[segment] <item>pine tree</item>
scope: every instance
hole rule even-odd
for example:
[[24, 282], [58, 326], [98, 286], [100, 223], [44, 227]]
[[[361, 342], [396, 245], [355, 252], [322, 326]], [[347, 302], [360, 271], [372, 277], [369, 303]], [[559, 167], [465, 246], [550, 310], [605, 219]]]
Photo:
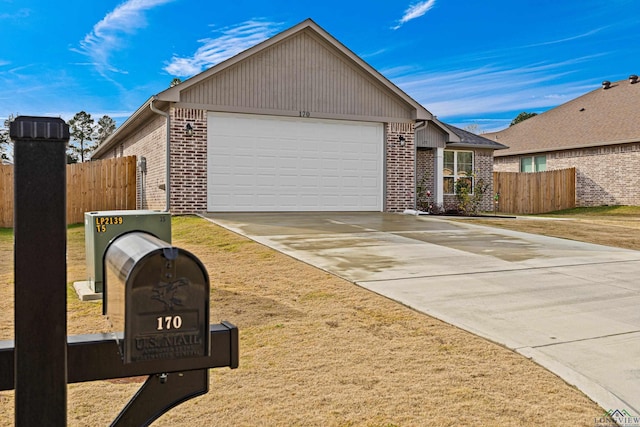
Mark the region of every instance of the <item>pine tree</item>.
[[69, 147], [72, 157], [79, 158], [82, 163], [96, 144], [91, 143], [96, 136], [96, 127], [94, 123], [94, 119], [91, 118], [91, 114], [81, 111], [74, 116], [68, 123], [70, 128], [70, 140]]
[[116, 124], [114, 120], [107, 115], [105, 115], [98, 120], [97, 127], [97, 143], [100, 144], [106, 140], [116, 129]]

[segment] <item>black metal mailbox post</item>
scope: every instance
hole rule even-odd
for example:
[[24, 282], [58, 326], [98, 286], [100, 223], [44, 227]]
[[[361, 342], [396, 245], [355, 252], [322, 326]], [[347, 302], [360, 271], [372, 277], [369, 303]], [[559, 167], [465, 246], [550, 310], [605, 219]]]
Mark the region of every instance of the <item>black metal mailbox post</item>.
[[167, 360], [167, 372], [171, 370], [171, 362], [179, 359], [208, 356], [210, 352], [209, 345], [209, 278], [204, 266], [196, 257], [187, 251], [175, 247], [149, 234], [141, 232], [132, 232], [118, 237], [108, 246], [105, 256], [105, 311], [115, 331], [123, 331], [123, 337], [119, 343], [124, 363], [154, 360]]
[[69, 139], [69, 127], [61, 118], [19, 116], [10, 125], [10, 136], [14, 143], [14, 161], [15, 315], [15, 368], [10, 370], [15, 373], [16, 405], [15, 421], [17, 426], [37, 425], [45, 418], [50, 426], [64, 426], [66, 422], [66, 304], [66, 184], [65, 153], [66, 143]]
[[[207, 271], [193, 256], [160, 241], [153, 250], [141, 256], [125, 246], [113, 245], [114, 270], [120, 281], [132, 284], [128, 293], [125, 286], [120, 293], [124, 302], [131, 300], [132, 308], [122, 308], [122, 312], [144, 322], [134, 326], [123, 326], [133, 347], [126, 351], [131, 363], [124, 363], [112, 334], [66, 336], [66, 190], [65, 142], [69, 139], [68, 125], [58, 118], [20, 116], [10, 125], [10, 136], [16, 142], [14, 183], [15, 193], [14, 225], [15, 241], [15, 341], [0, 341], [0, 390], [16, 389], [16, 426], [66, 426], [66, 384], [79, 382], [147, 375], [148, 379], [114, 421], [112, 426], [146, 426], [176, 405], [208, 391], [209, 368], [222, 367], [238, 368], [238, 328], [227, 322], [209, 326], [209, 285]], [[157, 280], [146, 283], [136, 273], [136, 265], [146, 265], [144, 256], [156, 257], [159, 249], [165, 262], [157, 268]], [[145, 345], [152, 348], [152, 338], [144, 338], [147, 334], [155, 338], [166, 336], [171, 344], [167, 358], [158, 357], [164, 352], [144, 351]], [[160, 307], [142, 303], [149, 295], [137, 299], [137, 291], [149, 292]], [[155, 331], [147, 332], [147, 317], [156, 322]], [[186, 257], [186, 266], [179, 267], [179, 260]], [[166, 329], [180, 330], [178, 335]]]

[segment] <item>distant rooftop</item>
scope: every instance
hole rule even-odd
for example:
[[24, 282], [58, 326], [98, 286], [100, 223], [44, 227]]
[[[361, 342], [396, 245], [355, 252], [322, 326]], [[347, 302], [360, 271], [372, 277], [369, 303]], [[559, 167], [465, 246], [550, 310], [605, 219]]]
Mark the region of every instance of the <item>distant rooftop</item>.
[[607, 145], [635, 142], [640, 142], [640, 81], [636, 75], [632, 75], [627, 79], [614, 82], [605, 81], [599, 88], [566, 103], [498, 132], [487, 133], [482, 136], [496, 142], [507, 145], [509, 148], [495, 153], [496, 157], [503, 156]]

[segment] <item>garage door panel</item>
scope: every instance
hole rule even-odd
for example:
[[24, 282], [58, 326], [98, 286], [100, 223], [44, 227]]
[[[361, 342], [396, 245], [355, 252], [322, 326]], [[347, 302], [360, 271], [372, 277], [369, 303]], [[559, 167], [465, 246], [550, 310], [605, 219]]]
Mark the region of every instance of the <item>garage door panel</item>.
[[373, 172], [378, 170], [379, 166], [377, 162], [367, 160], [363, 160], [361, 161], [360, 162], [360, 169], [366, 171]]
[[343, 153], [348, 154], [360, 154], [362, 151], [362, 146], [356, 141], [343, 141], [340, 147], [340, 151]]
[[299, 160], [299, 165], [302, 172], [303, 173], [307, 172], [310, 174], [318, 176], [320, 168], [317, 159], [305, 158], [303, 158]]
[[378, 187], [377, 186], [377, 180], [371, 178], [367, 178], [365, 177], [361, 179], [361, 186], [368, 188]]
[[355, 159], [352, 160], [348, 159], [343, 159], [341, 162], [341, 167], [345, 174], [355, 173], [355, 174], [359, 175], [360, 167], [361, 162], [359, 160]]
[[315, 143], [313, 144], [300, 144], [299, 149], [299, 151], [302, 157], [317, 157], [320, 152], [321, 152], [320, 148], [320, 144]]
[[359, 189], [362, 185], [362, 180], [358, 177], [346, 177], [342, 180], [342, 184], [344, 188], [348, 190]]
[[298, 183], [300, 187], [304, 189], [307, 188], [317, 188], [319, 184], [318, 179], [317, 177], [312, 175], [306, 176], [302, 175], [304, 176], [299, 176], [299, 180]]
[[213, 211], [302, 211], [355, 210], [382, 211], [382, 191], [383, 129], [382, 124], [344, 121], [288, 118], [220, 113], [209, 113], [208, 124], [208, 210]]

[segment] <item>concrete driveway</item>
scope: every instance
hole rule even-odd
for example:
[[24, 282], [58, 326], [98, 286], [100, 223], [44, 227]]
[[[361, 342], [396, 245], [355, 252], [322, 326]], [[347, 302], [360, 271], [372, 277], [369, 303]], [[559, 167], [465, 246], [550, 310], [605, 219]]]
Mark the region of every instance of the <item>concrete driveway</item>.
[[441, 217], [375, 213], [220, 213], [205, 215], [213, 222], [270, 247], [423, 312], [510, 348], [532, 359], [580, 389], [606, 410], [624, 410], [633, 415], [640, 415], [640, 252], [595, 245], [475, 225], [471, 221], [463, 223], [449, 221]]

